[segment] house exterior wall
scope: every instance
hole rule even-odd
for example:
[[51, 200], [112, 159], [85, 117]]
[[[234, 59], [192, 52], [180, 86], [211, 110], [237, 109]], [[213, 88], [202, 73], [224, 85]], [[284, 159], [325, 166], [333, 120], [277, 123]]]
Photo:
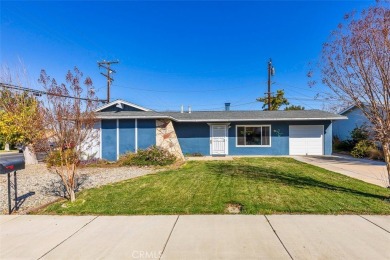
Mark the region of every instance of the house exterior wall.
[[[289, 155], [289, 125], [324, 125], [324, 155], [332, 155], [332, 122], [328, 120], [329, 121], [302, 121], [280, 122], [234, 122], [230, 123], [228, 131], [228, 155]], [[176, 132], [183, 154], [200, 153], [204, 155], [210, 155], [210, 126], [206, 123], [179, 123], [175, 122], [174, 125]], [[271, 125], [271, 147], [236, 147], [236, 125]]]
[[349, 119], [345, 120], [335, 121], [333, 124], [333, 132], [334, 136], [336, 136], [341, 140], [346, 140], [351, 138], [350, 135], [351, 132], [354, 128], [362, 126], [364, 124], [368, 125], [367, 126], [371, 125], [370, 123], [359, 108], [353, 108], [342, 115], [349, 117], [347, 118]]
[[101, 121], [101, 150], [102, 158], [111, 161], [115, 161], [119, 155], [129, 152], [134, 152], [138, 149], [145, 149], [156, 144], [156, 124], [154, 119], [137, 119], [139, 120], [131, 119], [105, 119]]
[[173, 124], [175, 129], [178, 140], [179, 140], [180, 146], [184, 155], [188, 154], [199, 153], [203, 155], [210, 155], [210, 128], [208, 124], [203, 122], [197, 123], [180, 123], [174, 122]]
[[156, 145], [163, 148], [167, 150], [172, 154], [178, 159], [183, 160], [184, 158], [176, 133], [175, 129], [174, 129], [172, 121], [168, 119], [160, 119], [156, 120]]
[[120, 120], [119, 121], [119, 154], [121, 155], [130, 152], [135, 152], [135, 119], [122, 119]]
[[138, 149], [145, 149], [151, 146], [156, 144], [156, 120], [152, 119], [148, 119], [142, 120], [138, 119], [137, 121], [138, 133]]
[[101, 144], [102, 154], [102, 158], [108, 160], [112, 161], [116, 160], [117, 156], [117, 121], [118, 120], [115, 119], [111, 120], [102, 120], [101, 125], [102, 140]]
[[[309, 121], [263, 122], [231, 122], [228, 127], [228, 155], [289, 155], [289, 125], [324, 125], [324, 155], [332, 155], [332, 122], [328, 120], [326, 121]], [[104, 159], [113, 161], [117, 159], [117, 151], [120, 155], [128, 152], [134, 152], [138, 149], [144, 149], [156, 144], [156, 120], [152, 119], [119, 119], [117, 125], [117, 120], [102, 120], [101, 125], [102, 143], [101, 147], [102, 157]], [[187, 154], [200, 153], [204, 155], [210, 155], [210, 125], [204, 122], [190, 123], [183, 123], [173, 122], [174, 129], [183, 154]], [[271, 125], [271, 147], [237, 147], [236, 142], [236, 125]], [[119, 142], [117, 144], [117, 134], [119, 134], [118, 138]]]

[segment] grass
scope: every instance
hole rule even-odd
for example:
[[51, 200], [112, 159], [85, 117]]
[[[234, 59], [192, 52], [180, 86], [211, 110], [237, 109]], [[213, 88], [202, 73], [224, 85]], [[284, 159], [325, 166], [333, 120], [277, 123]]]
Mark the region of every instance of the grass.
[[243, 205], [242, 214], [270, 214], [274, 213], [309, 214], [390, 214], [390, 190], [373, 185], [288, 158], [241, 158], [230, 161], [190, 161], [179, 169], [166, 171], [88, 190], [79, 193], [76, 202], [57, 202], [38, 212], [44, 214], [66, 214], [121, 215], [144, 214], [225, 214], [227, 204], [236, 203]]

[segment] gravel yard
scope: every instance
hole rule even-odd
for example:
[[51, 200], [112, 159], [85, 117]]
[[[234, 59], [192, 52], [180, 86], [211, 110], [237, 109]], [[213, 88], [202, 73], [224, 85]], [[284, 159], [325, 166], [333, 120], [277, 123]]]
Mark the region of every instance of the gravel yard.
[[[18, 213], [23, 214], [29, 210], [53, 201], [64, 195], [59, 176], [57, 174], [49, 172], [44, 164], [37, 165], [28, 165], [25, 170], [18, 171], [17, 174], [18, 195], [20, 207]], [[79, 170], [79, 190], [95, 187], [128, 179], [144, 175], [153, 172], [154, 169], [130, 167], [120, 167], [116, 168], [84, 168]], [[0, 175], [0, 214], [8, 214], [7, 180], [7, 175]]]

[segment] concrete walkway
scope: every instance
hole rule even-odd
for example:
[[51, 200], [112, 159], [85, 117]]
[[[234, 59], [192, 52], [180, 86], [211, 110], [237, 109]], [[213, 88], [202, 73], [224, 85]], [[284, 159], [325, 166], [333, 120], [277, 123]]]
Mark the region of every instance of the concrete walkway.
[[364, 159], [359, 159], [347, 156], [341, 156], [291, 156], [296, 160], [314, 165], [332, 171], [354, 178], [373, 184], [383, 187], [388, 187], [389, 185], [385, 163], [381, 162]]
[[31, 216], [28, 215], [15, 216], [0, 216], [0, 259], [159, 259], [354, 259], [390, 259], [390, 216], [280, 215], [216, 215], [154, 216]]

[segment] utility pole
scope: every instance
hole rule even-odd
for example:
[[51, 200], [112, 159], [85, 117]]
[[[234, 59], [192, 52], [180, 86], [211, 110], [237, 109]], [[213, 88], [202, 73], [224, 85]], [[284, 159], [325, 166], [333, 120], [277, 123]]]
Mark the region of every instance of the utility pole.
[[275, 72], [275, 70], [273, 66], [272, 65], [272, 59], [270, 59], [268, 63], [268, 90], [267, 95], [268, 93], [268, 111], [272, 110], [271, 109], [271, 76], [274, 76]]
[[102, 75], [107, 78], [107, 103], [111, 102], [110, 101], [110, 89], [112, 81], [114, 81], [114, 80], [111, 75], [112, 73], [116, 73], [116, 71], [112, 69], [111, 68], [111, 64], [116, 64], [120, 62], [118, 61], [108, 61], [102, 60], [104, 61], [97, 62], [99, 68], [102, 67], [107, 70], [107, 74], [105, 74], [101, 72]]

